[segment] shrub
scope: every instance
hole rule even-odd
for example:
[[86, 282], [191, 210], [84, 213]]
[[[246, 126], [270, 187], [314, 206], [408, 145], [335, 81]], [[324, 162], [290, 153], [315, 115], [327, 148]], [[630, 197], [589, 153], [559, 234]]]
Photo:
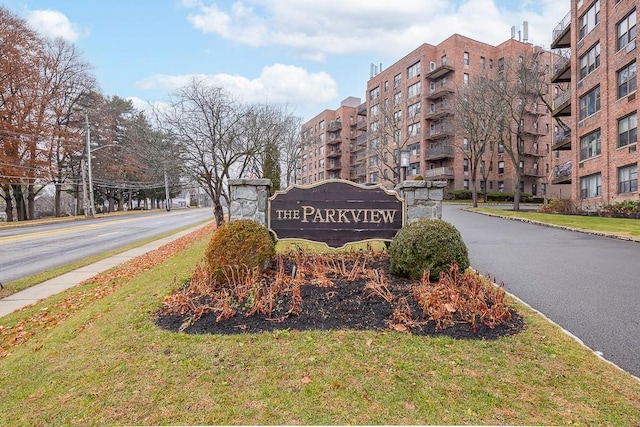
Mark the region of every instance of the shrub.
[[253, 220], [242, 219], [224, 224], [217, 229], [213, 235], [206, 252], [205, 257], [213, 277], [220, 283], [224, 283], [229, 275], [238, 276], [249, 270], [266, 268], [267, 263], [275, 256], [275, 242], [265, 227]]
[[423, 181], [424, 179], [422, 175], [416, 175], [413, 179], [416, 181]]
[[424, 271], [429, 271], [429, 275], [432, 280], [436, 280], [439, 276], [440, 272], [447, 271], [453, 262], [457, 263], [462, 272], [469, 266], [468, 252], [459, 232], [454, 226], [447, 222], [439, 219], [430, 219], [424, 218], [403, 227], [395, 236], [389, 248], [390, 267], [393, 274], [413, 278], [422, 278]]
[[540, 208], [539, 211], [545, 213], [570, 213], [575, 211], [575, 209], [571, 199], [553, 199], [548, 202], [548, 204]]

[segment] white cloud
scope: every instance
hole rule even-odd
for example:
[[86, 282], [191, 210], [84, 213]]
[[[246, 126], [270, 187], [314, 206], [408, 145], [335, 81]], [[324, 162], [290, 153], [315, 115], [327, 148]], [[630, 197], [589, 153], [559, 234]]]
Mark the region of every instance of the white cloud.
[[136, 86], [146, 89], [159, 89], [172, 92], [181, 87], [188, 85], [193, 79], [204, 80], [212, 85], [225, 88], [238, 99], [250, 103], [305, 104], [319, 104], [334, 100], [337, 96], [337, 84], [329, 74], [323, 72], [311, 73], [306, 69], [291, 65], [275, 64], [263, 68], [259, 78], [251, 79], [243, 76], [226, 74], [206, 75], [183, 75], [175, 76], [159, 74], [136, 82]]
[[323, 62], [328, 55], [341, 54], [374, 53], [392, 55], [410, 51], [424, 42], [438, 44], [452, 34], [457, 33], [491, 44], [498, 44], [510, 38], [512, 26], [521, 27], [524, 20], [529, 21], [529, 41], [549, 46], [551, 30], [570, 8], [569, 0], [539, 0], [535, 3], [528, 0], [509, 3], [509, 10], [497, 6], [494, 0], [405, 0], [392, 2], [385, 0], [326, 0], [322, 2], [315, 0], [251, 0], [237, 1], [225, 9], [214, 3], [207, 5], [200, 1], [184, 0], [182, 5], [193, 10], [188, 19], [194, 27], [204, 33], [213, 34], [238, 43], [255, 47], [275, 46], [288, 48], [305, 58]]
[[64, 14], [58, 11], [52, 10], [34, 10], [29, 12], [26, 19], [30, 27], [47, 38], [61, 38], [69, 42], [76, 42], [82, 35], [82, 31], [72, 24]]

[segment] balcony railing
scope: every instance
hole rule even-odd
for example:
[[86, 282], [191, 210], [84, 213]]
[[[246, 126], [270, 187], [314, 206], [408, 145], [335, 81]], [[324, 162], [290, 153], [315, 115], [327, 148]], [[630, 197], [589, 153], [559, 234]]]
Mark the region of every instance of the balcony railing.
[[558, 184], [571, 183], [572, 165], [572, 161], [568, 161], [560, 165], [556, 165], [554, 168], [554, 171], [552, 179], [552, 184]]
[[571, 129], [561, 129], [554, 133], [554, 139], [552, 147], [552, 151], [553, 150], [571, 149]]
[[440, 146], [431, 147], [426, 150], [425, 155], [425, 160], [434, 160], [444, 158], [449, 158], [454, 157], [454, 147], [450, 145], [438, 145]]
[[553, 107], [552, 116], [563, 116], [571, 114], [571, 90], [572, 89], [568, 88], [561, 92], [554, 98], [553, 103]]
[[342, 128], [342, 124], [340, 120], [335, 120], [330, 122], [327, 128], [327, 131], [332, 132], [334, 132], [339, 130]]
[[552, 39], [551, 48], [562, 48], [569, 47], [570, 41], [569, 32], [570, 34], [571, 14], [570, 10], [561, 21], [557, 25], [552, 32]]
[[449, 59], [445, 59], [438, 62], [434, 66], [430, 62], [430, 71], [426, 76], [428, 79], [435, 80], [440, 78], [452, 71], [455, 70], [455, 62]]
[[424, 172], [424, 178], [439, 179], [437, 178], [446, 179], [453, 179], [454, 175], [454, 171], [452, 167], [441, 167], [439, 168], [429, 169]]
[[426, 99], [437, 99], [455, 92], [456, 88], [453, 82], [441, 82], [429, 87], [429, 91], [426, 95]]

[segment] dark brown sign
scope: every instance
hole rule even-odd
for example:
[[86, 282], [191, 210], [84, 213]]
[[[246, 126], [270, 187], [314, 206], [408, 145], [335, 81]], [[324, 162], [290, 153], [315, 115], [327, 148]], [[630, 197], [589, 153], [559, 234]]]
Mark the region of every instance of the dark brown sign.
[[269, 199], [268, 227], [280, 239], [301, 239], [325, 243], [331, 247], [338, 248], [348, 243], [373, 239], [391, 240], [404, 223], [403, 202], [395, 192], [389, 191], [380, 186], [364, 186], [344, 180], [327, 180], [314, 185], [304, 186], [295, 185], [284, 191], [279, 191]]

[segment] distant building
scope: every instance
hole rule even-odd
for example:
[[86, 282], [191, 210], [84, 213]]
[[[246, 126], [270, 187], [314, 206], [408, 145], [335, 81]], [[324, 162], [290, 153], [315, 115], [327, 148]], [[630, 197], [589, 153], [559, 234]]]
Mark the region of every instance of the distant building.
[[[402, 179], [412, 179], [420, 175], [426, 179], [446, 181], [449, 190], [470, 188], [469, 163], [459, 148], [466, 143], [465, 136], [455, 130], [453, 103], [457, 88], [467, 84], [471, 76], [499, 71], [505, 60], [517, 60], [524, 52], [542, 48], [510, 38], [496, 47], [460, 35], [454, 34], [438, 45], [424, 44], [385, 69], [373, 67], [363, 104], [355, 105], [356, 98], [347, 98], [337, 110], [326, 110], [304, 125], [303, 152], [298, 175], [298, 183], [310, 183], [329, 178], [343, 178], [358, 182], [381, 183], [390, 187]], [[526, 153], [520, 167], [522, 176], [520, 191], [536, 195], [543, 195], [557, 192], [550, 185], [560, 158], [552, 154], [551, 144], [554, 126], [547, 108], [542, 104], [530, 113], [523, 124], [521, 138]], [[485, 166], [490, 172], [485, 186], [488, 192], [512, 192], [514, 188], [514, 166], [498, 146], [494, 158], [487, 158]], [[406, 164], [401, 164], [400, 150], [393, 150], [393, 143], [403, 148]], [[553, 55], [549, 54], [541, 56], [548, 62]], [[386, 151], [379, 149], [383, 146], [392, 148]], [[563, 192], [568, 196], [570, 192], [568, 188]]]
[[637, 87], [636, 10], [638, 1], [628, 0], [603, 1], [599, 0], [579, 0], [571, 2], [571, 10], [553, 31], [551, 47], [560, 51], [565, 59], [555, 62], [553, 117], [567, 125], [558, 127], [553, 149], [565, 151], [569, 157], [563, 168], [564, 175], [558, 178], [571, 183], [572, 197], [580, 209], [588, 210], [626, 199], [638, 199], [638, 162], [640, 155], [637, 150]]

